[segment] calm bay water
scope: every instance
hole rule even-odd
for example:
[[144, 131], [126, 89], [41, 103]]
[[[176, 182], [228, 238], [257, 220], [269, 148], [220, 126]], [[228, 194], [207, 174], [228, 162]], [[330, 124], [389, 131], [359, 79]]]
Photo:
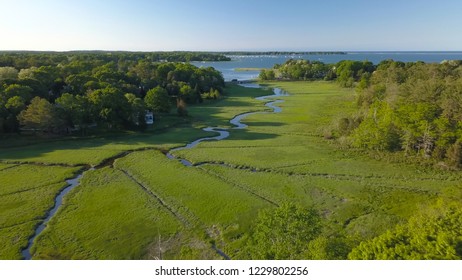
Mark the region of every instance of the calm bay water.
[[376, 64], [383, 60], [390, 59], [397, 61], [410, 62], [421, 61], [429, 63], [438, 63], [444, 60], [462, 60], [462, 52], [350, 52], [346, 54], [318, 55], [290, 55], [268, 56], [230, 56], [232, 60], [227, 62], [193, 62], [194, 65], [200, 67], [207, 67], [211, 66], [222, 72], [226, 81], [231, 81], [232, 79], [245, 80], [254, 79], [258, 77], [260, 71], [235, 71], [236, 68], [271, 68], [275, 64], [281, 64], [290, 59], [304, 59], [314, 61], [320, 61], [326, 63], [335, 63], [344, 60], [355, 60], [362, 61], [367, 60]]

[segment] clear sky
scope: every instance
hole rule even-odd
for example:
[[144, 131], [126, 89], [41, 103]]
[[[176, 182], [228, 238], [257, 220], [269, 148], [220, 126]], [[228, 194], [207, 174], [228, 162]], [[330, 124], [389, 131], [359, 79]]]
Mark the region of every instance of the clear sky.
[[124, 50], [137, 51], [192, 50], [220, 51], [229, 50], [291, 50], [388, 51], [409, 50], [444, 51], [462, 51], [462, 0], [284, 0], [280, 1], [266, 0], [0, 0], [0, 50]]

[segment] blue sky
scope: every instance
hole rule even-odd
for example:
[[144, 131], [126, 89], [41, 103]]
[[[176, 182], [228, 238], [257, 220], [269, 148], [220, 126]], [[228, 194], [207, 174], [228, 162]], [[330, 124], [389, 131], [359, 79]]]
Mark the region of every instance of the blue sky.
[[415, 0], [288, 0], [281, 1], [261, 0], [69, 0], [0, 0], [0, 50], [126, 50], [137, 51], [192, 50], [218, 51], [229, 50], [287, 50], [408, 51], [416, 50], [437, 51], [462, 51], [462, 38], [460, 31], [462, 24], [462, 0], [437, 0], [433, 1]]

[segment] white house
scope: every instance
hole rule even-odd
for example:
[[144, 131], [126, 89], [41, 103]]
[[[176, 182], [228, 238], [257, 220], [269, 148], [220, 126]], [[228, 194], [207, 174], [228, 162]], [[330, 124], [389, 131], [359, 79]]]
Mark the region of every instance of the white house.
[[152, 112], [148, 111], [146, 111], [145, 118], [145, 120], [146, 124], [151, 125], [154, 123], [154, 116]]

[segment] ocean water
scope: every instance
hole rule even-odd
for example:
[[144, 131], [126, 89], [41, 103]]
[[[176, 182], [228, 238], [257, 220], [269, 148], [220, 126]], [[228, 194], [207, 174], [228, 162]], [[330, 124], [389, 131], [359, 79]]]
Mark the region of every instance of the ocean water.
[[409, 62], [421, 61], [429, 63], [439, 63], [445, 60], [462, 60], [462, 52], [349, 52], [346, 54], [317, 55], [267, 55], [245, 56], [230, 56], [231, 61], [225, 62], [193, 62], [194, 66], [213, 67], [218, 70], [221, 71], [226, 81], [230, 81], [234, 79], [241, 80], [246, 80], [258, 78], [259, 71], [235, 71], [235, 69], [242, 68], [270, 68], [277, 64], [281, 64], [290, 59], [302, 59], [314, 61], [320, 61], [326, 63], [335, 63], [344, 60], [355, 60], [362, 61], [366, 60], [376, 64], [383, 60], [392, 59], [396, 61]]

